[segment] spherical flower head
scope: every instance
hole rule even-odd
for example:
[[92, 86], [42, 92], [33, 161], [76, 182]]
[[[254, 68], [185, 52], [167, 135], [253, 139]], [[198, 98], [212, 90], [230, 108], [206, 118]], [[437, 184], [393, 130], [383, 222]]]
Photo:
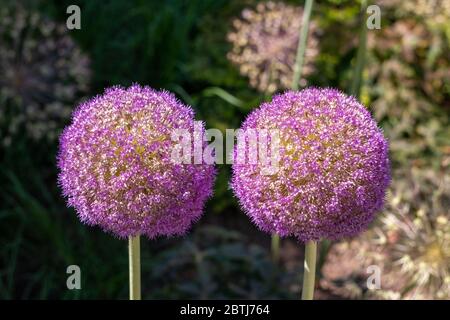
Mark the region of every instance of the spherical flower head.
[[69, 118], [72, 111], [73, 102], [82, 97], [88, 90], [91, 75], [89, 59], [74, 42], [65, 24], [59, 24], [35, 12], [29, 11], [18, 4], [0, 8], [0, 99], [2, 103], [0, 110], [0, 144], [10, 145], [12, 138], [23, 126], [28, 136], [34, 139], [46, 138], [52, 141], [57, 138], [64, 123]]
[[280, 135], [278, 171], [273, 175], [262, 174], [261, 161], [256, 164], [237, 163], [233, 164], [232, 188], [243, 208], [257, 226], [264, 231], [285, 236], [296, 236], [300, 241], [319, 240], [323, 238], [334, 239], [355, 235], [365, 229], [383, 205], [385, 192], [390, 180], [390, 173], [387, 142], [366, 108], [354, 98], [334, 89], [309, 88], [298, 92], [288, 92], [274, 97], [271, 103], [265, 103], [249, 115], [242, 127], [244, 132], [248, 129], [259, 129], [278, 130]]
[[[262, 92], [271, 92], [292, 87], [292, 81], [300, 31], [302, 24], [303, 8], [299, 6], [293, 6], [278, 2], [270, 2], [260, 3], [253, 9], [244, 9], [240, 18], [233, 20], [233, 30], [228, 33], [227, 38], [232, 45], [232, 49], [227, 56], [232, 63], [239, 66], [241, 74], [248, 77], [251, 86]], [[313, 60], [318, 54], [317, 27], [315, 21], [311, 21], [309, 27], [309, 35], [305, 55], [305, 62], [302, 69], [302, 75], [309, 75], [314, 71]], [[306, 80], [301, 78], [300, 82], [302, 86], [306, 85]]]
[[194, 133], [194, 113], [191, 108], [182, 104], [171, 93], [134, 85], [128, 88], [114, 87], [106, 90], [104, 94], [96, 97], [80, 105], [74, 113], [72, 123], [64, 131], [60, 139], [60, 149], [58, 158], [59, 180], [64, 196], [68, 198], [68, 205], [75, 208], [81, 221], [91, 225], [97, 225], [121, 238], [141, 234], [151, 238], [162, 235], [182, 235], [201, 216], [205, 201], [212, 193], [215, 171], [214, 166], [205, 164], [178, 164], [171, 157], [176, 142], [172, 141], [171, 135], [174, 130], [185, 130]]
[[[445, 164], [438, 170], [421, 164], [407, 163], [393, 171], [393, 180], [387, 193], [385, 210], [378, 217], [371, 230], [352, 240], [336, 243], [327, 255], [327, 261], [322, 269], [324, 277], [320, 282], [323, 288], [341, 296], [356, 299], [376, 298], [389, 299], [450, 299], [450, 212], [447, 207], [450, 200], [450, 172]], [[374, 265], [378, 266], [384, 278], [378, 290], [367, 290], [366, 279], [371, 275], [366, 272], [367, 268]]]
[[391, 185], [387, 200], [387, 207], [375, 229], [376, 233], [372, 240], [377, 245], [373, 248], [379, 251], [383, 250], [386, 254], [378, 259], [386, 261], [383, 273], [389, 279], [396, 279], [397, 283], [401, 275], [405, 280], [405, 287], [411, 291], [402, 290], [406, 294], [405, 298], [450, 299], [450, 212], [447, 207], [450, 200], [450, 171], [444, 167], [440, 170], [422, 168], [411, 166], [412, 169], [396, 169], [396, 175], [398, 179]]
[[389, 248], [389, 255], [388, 260], [393, 262], [396, 267], [389, 276], [394, 276], [399, 273], [408, 281], [408, 285], [412, 287], [412, 294], [422, 295], [426, 297], [445, 299], [450, 298], [450, 269], [449, 265], [450, 257], [450, 221], [447, 213], [440, 215], [434, 215], [420, 211], [416, 217], [410, 214], [406, 214], [402, 212], [396, 214], [388, 213], [382, 220], [381, 231], [385, 234], [384, 242], [380, 242], [381, 246]]

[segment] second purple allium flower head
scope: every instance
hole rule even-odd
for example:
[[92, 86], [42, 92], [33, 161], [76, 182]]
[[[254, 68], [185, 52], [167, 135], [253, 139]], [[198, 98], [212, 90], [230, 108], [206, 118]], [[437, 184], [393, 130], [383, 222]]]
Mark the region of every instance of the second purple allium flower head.
[[365, 229], [383, 205], [385, 192], [390, 180], [388, 145], [382, 133], [366, 108], [355, 99], [333, 89], [308, 88], [299, 92], [288, 92], [274, 97], [271, 103], [265, 103], [249, 115], [241, 129], [274, 129], [280, 131], [279, 170], [275, 175], [260, 175], [260, 166], [247, 164], [234, 164], [232, 181], [231, 185], [243, 208], [258, 227], [265, 231], [283, 236], [295, 236], [302, 241], [317, 241], [324, 238], [336, 239], [357, 234]]
[[79, 106], [73, 116], [72, 124], [66, 128], [60, 139], [60, 149], [58, 158], [59, 182], [70, 206], [74, 207], [82, 221], [91, 225], [97, 225], [121, 238], [141, 234], [151, 238], [161, 235], [172, 235], [183, 234], [201, 215], [205, 201], [211, 195], [215, 172], [214, 166], [205, 164], [176, 164], [170, 159], [175, 142], [170, 139], [172, 131], [178, 129], [194, 131], [194, 114], [192, 109], [182, 104], [171, 93], [154, 91], [152, 88], [135, 85], [127, 89], [119, 87], [107, 89], [103, 95], [94, 98]]

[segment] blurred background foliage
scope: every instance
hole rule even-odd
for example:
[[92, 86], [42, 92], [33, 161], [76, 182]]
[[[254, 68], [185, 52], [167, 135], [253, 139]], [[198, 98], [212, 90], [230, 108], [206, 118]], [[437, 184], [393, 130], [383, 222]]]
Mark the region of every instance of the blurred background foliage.
[[[0, 9], [17, 10], [18, 4], [32, 22], [35, 15], [48, 22], [36, 24], [34, 31], [30, 23], [0, 21], [0, 298], [76, 299], [113, 298], [126, 299], [128, 290], [126, 243], [80, 223], [72, 209], [67, 209], [56, 184], [55, 158], [58, 132], [70, 122], [66, 111], [85, 98], [101, 93], [103, 88], [113, 85], [128, 85], [135, 82], [172, 91], [184, 102], [194, 107], [197, 117], [214, 129], [237, 128], [248, 113], [270, 96], [251, 87], [247, 77], [241, 75], [239, 67], [226, 58], [233, 46], [227, 37], [244, 8], [255, 8], [260, 1], [194, 0], [145, 1], [29, 0], [16, 1], [2, 0]], [[448, 298], [450, 254], [449, 241], [441, 233], [448, 234], [450, 215], [449, 167], [450, 163], [450, 23], [448, 1], [437, 1], [433, 8], [427, 7], [427, 1], [380, 1], [382, 17], [381, 30], [368, 30], [368, 49], [360, 99], [374, 115], [390, 140], [393, 177], [386, 208], [370, 232], [350, 241], [333, 244], [327, 257], [322, 249], [321, 279], [316, 298]], [[204, 216], [188, 236], [142, 242], [143, 298], [297, 298], [300, 289], [302, 249], [295, 239], [282, 239], [281, 263], [275, 264], [270, 261], [270, 236], [259, 232], [241, 211], [228, 187], [230, 165], [220, 165], [214, 196], [209, 202]], [[313, 71], [305, 76], [308, 85], [336, 87], [348, 92], [354, 71], [358, 40], [360, 1], [321, 0], [315, 3], [312, 18], [315, 24], [319, 50], [313, 61]], [[406, 279], [401, 286], [387, 286], [374, 293], [365, 288], [366, 267], [374, 261], [384, 267], [386, 277]], [[397, 263], [409, 255], [413, 261], [422, 261], [431, 254], [433, 258], [426, 268], [425, 281], [409, 276], [415, 270]], [[66, 8], [74, 3], [81, 7], [81, 30], [57, 30], [67, 19]], [[66, 290], [66, 267], [72, 264], [80, 265], [82, 272], [82, 290]], [[417, 241], [402, 235], [403, 221], [414, 221], [427, 227], [416, 227]], [[391, 229], [399, 230], [397, 236], [383, 242], [372, 233], [388, 235]], [[421, 244], [419, 248], [410, 245], [411, 252], [397, 251], [399, 247], [406, 248], [402, 241]], [[29, 48], [29, 57], [18, 54], [18, 48]], [[286, 5], [303, 6], [303, 1], [286, 1]], [[351, 254], [352, 245], [358, 253], [365, 247], [363, 256]], [[386, 227], [386, 220], [397, 222], [397, 226]], [[40, 135], [32, 130], [37, 123]]]

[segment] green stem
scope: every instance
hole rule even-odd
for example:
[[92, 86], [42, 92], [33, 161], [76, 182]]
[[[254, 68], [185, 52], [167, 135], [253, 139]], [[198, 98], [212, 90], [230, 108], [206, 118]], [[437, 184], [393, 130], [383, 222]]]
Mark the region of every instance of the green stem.
[[274, 263], [278, 263], [279, 262], [280, 254], [280, 238], [278, 234], [272, 234], [271, 241], [272, 260], [273, 260]]
[[314, 0], [306, 0], [303, 14], [302, 23], [300, 29], [299, 41], [297, 50], [296, 61], [294, 67], [294, 72], [292, 86], [292, 90], [298, 90], [301, 76], [301, 73], [304, 61], [309, 28], [309, 23], [313, 4]]
[[304, 272], [303, 279], [302, 300], [313, 300], [314, 294], [314, 290], [316, 270], [316, 261], [317, 243], [313, 241], [308, 241], [305, 246]]
[[138, 235], [133, 237], [129, 237], [129, 276], [130, 300], [141, 300], [141, 277], [140, 254], [140, 236]]
[[359, 98], [363, 72], [365, 61], [367, 41], [367, 37], [366, 14], [367, 2], [366, 0], [362, 0], [361, 5], [361, 22], [359, 38], [359, 43], [356, 60], [356, 65], [354, 70], [353, 79], [350, 90], [350, 94], [358, 98]]
[[327, 256], [330, 250], [332, 243], [330, 240], [325, 239], [320, 242], [320, 245], [318, 245], [318, 254], [316, 268], [318, 276], [320, 277], [322, 276], [321, 272], [322, 268], [326, 261]]

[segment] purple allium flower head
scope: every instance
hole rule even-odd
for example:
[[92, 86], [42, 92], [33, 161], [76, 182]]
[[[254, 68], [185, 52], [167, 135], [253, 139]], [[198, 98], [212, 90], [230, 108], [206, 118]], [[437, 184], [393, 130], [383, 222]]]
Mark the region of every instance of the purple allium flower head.
[[[300, 31], [302, 27], [303, 7], [289, 5], [282, 2], [267, 1], [259, 3], [255, 8], [247, 8], [242, 11], [241, 17], [234, 19], [232, 23], [232, 30], [228, 33], [227, 38], [232, 47], [227, 57], [232, 63], [238, 66], [241, 74], [248, 77], [251, 86], [262, 92], [272, 93], [292, 86], [292, 81]], [[313, 62], [319, 51], [318, 27], [316, 21], [311, 20], [309, 24], [309, 34], [306, 46], [305, 59], [302, 70], [302, 75], [307, 76], [313, 73], [315, 69]], [[300, 86], [305, 86], [307, 82], [303, 77], [300, 81]]]
[[169, 92], [134, 85], [128, 88], [114, 87], [106, 90], [104, 94], [82, 104], [74, 112], [71, 125], [66, 128], [60, 139], [60, 148], [58, 158], [59, 180], [64, 196], [68, 198], [68, 205], [75, 208], [81, 221], [91, 225], [97, 225], [121, 238], [141, 234], [151, 238], [161, 235], [179, 235], [185, 233], [192, 223], [200, 217], [205, 202], [212, 193], [215, 171], [213, 165], [201, 164], [177, 164], [170, 158], [175, 142], [171, 138], [172, 131], [178, 129], [194, 133], [194, 113], [191, 108], [182, 104]]
[[28, 136], [36, 141], [45, 138], [51, 141], [56, 140], [63, 126], [71, 114], [73, 103], [84, 96], [88, 90], [91, 76], [90, 66], [90, 59], [81, 50], [72, 38], [66, 24], [57, 23], [40, 14], [21, 5], [18, 0], [15, 4], [0, 6], [0, 140], [0, 144], [10, 146], [18, 132], [24, 129]]
[[262, 230], [282, 236], [296, 236], [300, 241], [319, 240], [323, 238], [334, 239], [355, 235], [365, 229], [383, 205], [386, 190], [390, 181], [390, 172], [387, 141], [368, 111], [354, 98], [334, 89], [309, 88], [298, 92], [291, 91], [274, 97], [272, 102], [263, 104], [249, 115], [242, 127], [244, 131], [248, 129], [278, 129], [280, 136], [279, 159], [279, 170], [274, 175], [261, 175], [259, 164], [234, 164], [231, 186], [241, 205], [256, 225]]

